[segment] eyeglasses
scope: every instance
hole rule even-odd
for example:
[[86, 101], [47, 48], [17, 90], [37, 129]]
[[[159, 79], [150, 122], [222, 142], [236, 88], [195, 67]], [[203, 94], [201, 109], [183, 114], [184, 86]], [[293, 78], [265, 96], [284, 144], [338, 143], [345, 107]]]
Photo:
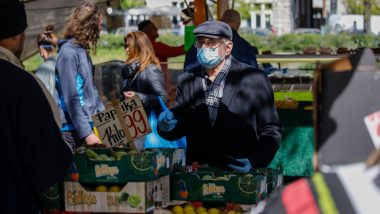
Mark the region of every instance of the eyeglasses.
[[220, 45], [225, 43], [224, 42], [223, 40], [215, 40], [207, 39], [203, 39], [201, 40], [197, 40], [194, 44], [195, 47], [198, 48], [202, 48], [204, 46], [210, 48], [216, 48], [220, 46]]

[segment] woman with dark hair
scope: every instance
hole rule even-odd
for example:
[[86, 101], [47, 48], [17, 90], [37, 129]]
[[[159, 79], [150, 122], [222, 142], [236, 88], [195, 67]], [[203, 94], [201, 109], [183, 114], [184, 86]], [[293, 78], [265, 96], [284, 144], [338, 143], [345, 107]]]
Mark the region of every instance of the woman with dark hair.
[[37, 43], [39, 48], [39, 52], [44, 61], [37, 69], [35, 75], [40, 79], [41, 79], [44, 84], [50, 93], [54, 96], [55, 86], [55, 67], [57, 58], [56, 55], [56, 49], [58, 40], [57, 36], [53, 33], [54, 25], [48, 25], [45, 30], [45, 31], [39, 34], [37, 39]]
[[91, 117], [97, 113], [105, 109], [100, 99], [96, 88], [93, 81], [93, 72], [94, 68], [89, 53], [90, 49], [95, 53], [97, 43], [101, 29], [101, 25], [103, 20], [103, 15], [96, 5], [89, 3], [83, 3], [75, 9], [64, 29], [63, 38], [59, 45], [58, 55], [56, 68], [56, 72], [58, 99], [58, 103], [61, 109], [61, 114], [63, 123], [61, 131], [65, 140], [75, 149], [83, 143], [90, 145], [100, 143], [99, 138], [93, 133], [93, 121]]

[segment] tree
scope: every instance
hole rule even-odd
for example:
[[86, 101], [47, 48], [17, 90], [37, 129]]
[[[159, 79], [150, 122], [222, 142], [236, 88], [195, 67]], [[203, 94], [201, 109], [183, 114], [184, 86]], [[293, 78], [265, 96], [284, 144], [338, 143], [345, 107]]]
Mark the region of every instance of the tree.
[[365, 2], [368, 1], [368, 2], [370, 5], [370, 14], [373, 15], [380, 15], [380, 0], [349, 0], [345, 0], [345, 4], [347, 7], [347, 11], [350, 14], [364, 14], [365, 10]]
[[249, 20], [251, 16], [250, 12], [254, 10], [254, 7], [252, 2], [251, 1], [241, 0], [235, 0], [234, 5], [234, 9], [238, 11], [239, 11], [242, 20]]
[[364, 0], [364, 13], [363, 11], [364, 19], [364, 32], [366, 33], [370, 33], [371, 31], [370, 19], [371, 13], [371, 1], [369, 0]]
[[369, 33], [371, 32], [370, 25], [370, 16], [373, 15], [380, 15], [380, 0], [345, 0], [345, 1], [348, 11], [349, 14], [359, 14], [363, 15], [364, 19], [364, 31], [365, 33]]
[[124, 10], [135, 7], [141, 7], [146, 5], [146, 4], [145, 0], [120, 0], [120, 8]]

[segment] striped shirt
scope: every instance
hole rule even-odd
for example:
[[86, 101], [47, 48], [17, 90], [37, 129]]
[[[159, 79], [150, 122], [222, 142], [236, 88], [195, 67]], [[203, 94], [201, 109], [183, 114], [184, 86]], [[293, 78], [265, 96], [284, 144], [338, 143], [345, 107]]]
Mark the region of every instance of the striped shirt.
[[211, 125], [214, 126], [216, 119], [220, 102], [221, 98], [222, 99], [225, 82], [230, 66], [231, 62], [231, 57], [228, 57], [226, 60], [224, 65], [221, 70], [217, 75], [214, 81], [213, 82], [208, 78], [208, 74], [204, 69], [203, 72], [203, 76], [202, 74], [203, 80], [203, 87], [205, 95], [206, 104], [208, 107], [209, 114]]

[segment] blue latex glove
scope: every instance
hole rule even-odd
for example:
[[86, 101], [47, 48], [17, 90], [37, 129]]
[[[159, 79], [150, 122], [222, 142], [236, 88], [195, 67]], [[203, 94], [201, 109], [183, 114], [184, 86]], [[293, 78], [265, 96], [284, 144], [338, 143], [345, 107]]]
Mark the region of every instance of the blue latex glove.
[[158, 118], [157, 126], [159, 130], [164, 132], [168, 132], [172, 130], [173, 130], [177, 123], [177, 121], [174, 117], [173, 113], [169, 110], [164, 110], [166, 111], [161, 112]]
[[232, 164], [228, 164], [228, 168], [229, 167], [234, 170], [241, 173], [245, 173], [249, 172], [252, 168], [252, 166], [248, 158], [244, 158], [246, 159], [236, 159], [234, 160], [240, 163], [244, 166], [237, 166]]

